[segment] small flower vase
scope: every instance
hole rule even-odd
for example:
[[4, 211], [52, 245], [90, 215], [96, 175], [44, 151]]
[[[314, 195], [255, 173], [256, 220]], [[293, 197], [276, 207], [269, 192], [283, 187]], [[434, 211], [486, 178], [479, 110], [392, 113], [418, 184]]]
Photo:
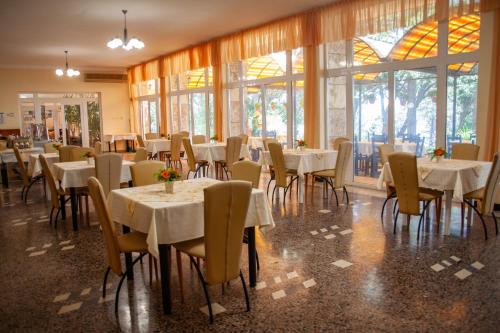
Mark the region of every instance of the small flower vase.
[[435, 156], [432, 161], [435, 163], [440, 163], [443, 157], [444, 156]]
[[172, 181], [168, 181], [170, 182], [165, 182], [165, 189], [166, 193], [171, 194], [175, 193], [174, 192], [174, 182]]
[[303, 146], [297, 146], [297, 151], [301, 152], [304, 151], [305, 147]]
[[89, 157], [85, 160], [87, 160], [87, 164], [90, 165], [94, 165], [94, 159], [91, 157]]

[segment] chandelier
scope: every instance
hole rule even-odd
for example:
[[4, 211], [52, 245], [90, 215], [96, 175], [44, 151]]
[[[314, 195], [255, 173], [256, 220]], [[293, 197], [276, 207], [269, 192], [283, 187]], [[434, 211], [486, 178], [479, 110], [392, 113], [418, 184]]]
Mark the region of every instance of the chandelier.
[[128, 35], [126, 22], [126, 18], [127, 10], [123, 9], [122, 12], [124, 15], [124, 25], [123, 38], [116, 37], [111, 40], [107, 43], [107, 46], [112, 49], [115, 49], [121, 46], [124, 49], [128, 51], [134, 49], [134, 48], [139, 49], [140, 49], [144, 48], [145, 44], [139, 39], [135, 37], [128, 39]]
[[69, 51], [65, 50], [65, 69], [59, 68], [56, 69], [55, 74], [58, 76], [62, 76], [65, 74], [69, 77], [76, 77], [80, 75], [80, 72], [77, 70], [69, 67], [68, 64], [68, 52]]

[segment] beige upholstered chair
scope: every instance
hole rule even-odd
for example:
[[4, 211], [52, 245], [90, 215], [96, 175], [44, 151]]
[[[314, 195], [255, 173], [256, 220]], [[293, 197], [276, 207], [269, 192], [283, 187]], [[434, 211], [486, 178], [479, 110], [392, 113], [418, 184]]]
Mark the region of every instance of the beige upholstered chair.
[[43, 145], [44, 153], [57, 153], [58, 150], [54, 147], [54, 142], [48, 142]]
[[[40, 175], [32, 178], [28, 173], [28, 171], [22, 158], [18, 148], [17, 147], [13, 147], [17, 162], [18, 162], [19, 171], [21, 175], [23, 181], [23, 185], [21, 193], [21, 200], [24, 200], [26, 204], [29, 191], [34, 183], [35, 183], [39, 180], [43, 179], [43, 174]], [[46, 189], [44, 186], [44, 191], [46, 191]]]
[[98, 155], [102, 154], [103, 152], [102, 147], [102, 143], [100, 141], [96, 141], [94, 145], [95, 154]]
[[241, 134], [238, 136], [242, 138], [242, 144], [248, 144], [248, 137], [249, 139], [248, 135], [244, 134]]
[[7, 140], [0, 139], [0, 151], [6, 150], [7, 148]]
[[180, 131], [176, 134], [180, 134], [182, 138], [187, 137], [191, 136], [190, 135], [189, 131]]
[[274, 138], [264, 138], [263, 141], [263, 145], [264, 151], [269, 151], [269, 147], [268, 147], [270, 143], [274, 143], [279, 144], [278, 140]]
[[145, 136], [146, 140], [148, 140], [159, 139], [160, 137], [161, 136], [157, 133], [146, 133]]
[[335, 196], [337, 205], [338, 205], [338, 197], [336, 191], [337, 189], [341, 189], [345, 195], [348, 203], [349, 203], [349, 198], [347, 190], [345, 186], [345, 182], [346, 174], [348, 170], [350, 158], [352, 157], [352, 142], [348, 141], [340, 144], [334, 169], [331, 169], [314, 172], [312, 173], [313, 179], [313, 185], [316, 177], [322, 178], [325, 180], [324, 185], [324, 189], [327, 194], [328, 192], [327, 186], [329, 185], [332, 189]]
[[146, 149], [142, 147], [140, 147], [136, 149], [136, 152], [134, 158], [134, 162], [138, 162], [147, 160], [148, 158], [148, 153]]
[[261, 165], [255, 162], [251, 161], [238, 161], [233, 164], [232, 176], [232, 180], [242, 180], [251, 182], [254, 189], [259, 187], [261, 172]]
[[[195, 266], [203, 286], [209, 310], [210, 322], [213, 322], [212, 306], [206, 286], [210, 285], [225, 283], [240, 277], [244, 289], [247, 311], [251, 310], [245, 281], [240, 268], [244, 227], [252, 189], [250, 182], [232, 181], [210, 186], [204, 190], [204, 237], [180, 243], [173, 245], [176, 249], [189, 255], [191, 262]], [[193, 257], [205, 259], [205, 276], [193, 258]]]
[[188, 179], [190, 174], [193, 173], [193, 178], [196, 178], [200, 176], [200, 171], [202, 171], [204, 176], [207, 174], [208, 170], [206, 170], [209, 166], [207, 161], [203, 160], [196, 160], [189, 137], [183, 137], [182, 141], [187, 157], [187, 161], [189, 170], [186, 178]]
[[138, 146], [139, 147], [145, 148], [145, 143], [142, 136], [138, 134], [136, 137], [137, 138]]
[[160, 161], [142, 161], [130, 166], [132, 181], [134, 187], [141, 186], [149, 185], [158, 183], [155, 174], [157, 174], [161, 169], [165, 168], [165, 164]]
[[110, 271], [121, 277], [117, 289], [115, 299], [115, 314], [117, 315], [119, 299], [119, 293], [123, 282], [127, 275], [127, 271], [123, 272], [120, 255], [123, 253], [128, 253], [137, 252], [141, 255], [133, 261], [132, 266], [128, 269], [133, 269], [133, 265], [143, 257], [148, 251], [148, 246], [146, 242], [147, 235], [139, 232], [132, 232], [118, 236], [116, 233], [114, 224], [106, 202], [106, 198], [101, 185], [95, 177], [91, 177], [88, 181], [89, 192], [92, 198], [96, 211], [102, 230], [107, 256], [107, 260], [108, 266], [105, 273], [103, 285], [103, 298], [106, 298], [106, 287], [108, 275]]
[[[278, 143], [270, 142], [268, 146], [272, 161], [272, 165], [274, 172], [274, 177], [275, 183], [272, 194], [273, 201], [276, 188], [284, 188], [284, 194], [283, 205], [286, 201], [286, 196], [287, 192], [292, 188], [293, 182], [297, 181], [297, 193], [298, 191], [298, 182], [299, 178], [297, 174], [297, 170], [286, 169], [285, 164], [284, 157], [281, 145]], [[290, 178], [290, 182], [286, 181], [289, 176]]]
[[471, 160], [478, 160], [478, 158], [480, 147], [477, 145], [469, 143], [454, 143], [452, 147], [451, 157], [452, 159]]
[[62, 162], [68, 162], [72, 161], [72, 150], [76, 148], [78, 148], [78, 146], [69, 145], [67, 146], [63, 146], [59, 148], [59, 161]]
[[171, 138], [170, 154], [167, 154], [168, 163], [169, 167], [179, 168], [182, 170], [181, 154], [181, 150], [183, 139], [183, 135], [179, 133], [177, 134], [173, 134]]
[[[382, 166], [386, 166], [385, 165], [388, 161], [388, 155], [394, 152], [395, 151], [394, 146], [395, 145], [389, 144], [382, 144], [377, 146], [377, 148], [379, 152], [380, 159]], [[397, 198], [396, 193], [396, 188], [395, 188], [393, 183], [386, 183], [386, 198], [383, 204], [381, 214], [381, 218], [383, 221], [383, 214], [387, 203], [389, 199]]]
[[89, 152], [95, 153], [94, 149], [89, 147], [75, 147], [75, 148], [71, 150], [71, 161], [85, 161], [86, 159], [86, 157], [84, 155]]
[[229, 175], [232, 171], [232, 167], [235, 162], [239, 161], [241, 152], [242, 140], [240, 136], [231, 137], [227, 138], [226, 149], [226, 156], [225, 160], [220, 161], [216, 161], [216, 172], [218, 174], [217, 178], [222, 180], [225, 172], [227, 180], [229, 179]]
[[339, 150], [339, 147], [341, 143], [351, 141], [349, 138], [345, 137], [337, 137], [332, 140], [332, 149], [335, 150]]
[[[487, 239], [487, 230], [484, 218], [485, 215], [492, 215], [494, 219], [496, 236], [498, 233], [497, 219], [494, 210], [495, 200], [500, 181], [500, 154], [498, 151], [494, 157], [492, 166], [489, 173], [485, 187], [468, 193], [463, 196], [464, 202], [477, 213], [481, 220], [484, 229], [485, 239]], [[480, 202], [480, 206], [478, 209], [475, 202]]]
[[193, 135], [192, 140], [192, 144], [201, 144], [206, 143], [206, 136], [204, 135]]
[[102, 185], [105, 196], [107, 197], [110, 191], [120, 188], [121, 173], [122, 165], [122, 159], [120, 154], [116, 153], [108, 153], [95, 156], [95, 163], [96, 177]]
[[[416, 156], [412, 154], [401, 152], [396, 152], [388, 155], [388, 158], [391, 170], [393, 181], [396, 188], [398, 201], [398, 209], [394, 221], [394, 233], [396, 233], [397, 220], [400, 213], [406, 214], [409, 223], [411, 215], [415, 215], [420, 216], [418, 228], [417, 238], [419, 238], [421, 224], [428, 206], [432, 201], [442, 197], [443, 192], [437, 191], [423, 190], [418, 187], [418, 176]], [[436, 216], [439, 216], [440, 205], [436, 204]], [[421, 211], [420, 202], [425, 203]]]
[[62, 189], [57, 187], [54, 177], [47, 162], [45, 157], [40, 153], [39, 159], [46, 182], [48, 184], [51, 195], [51, 200], [52, 208], [50, 214], [49, 220], [49, 224], [52, 224], [54, 210], [57, 210], [55, 215], [54, 222], [55, 227], [57, 227], [57, 223], [58, 217], [61, 211], [61, 198], [64, 203], [66, 202], [65, 197], [65, 193]]

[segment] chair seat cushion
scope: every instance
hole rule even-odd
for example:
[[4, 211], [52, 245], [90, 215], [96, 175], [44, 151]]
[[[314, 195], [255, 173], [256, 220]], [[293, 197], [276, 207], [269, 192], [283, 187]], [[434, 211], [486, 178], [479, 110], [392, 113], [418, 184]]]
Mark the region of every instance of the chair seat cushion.
[[473, 199], [482, 200], [484, 197], [485, 188], [481, 188], [481, 189], [476, 190], [465, 194], [463, 197], [465, 199]]
[[321, 177], [325, 177], [334, 178], [335, 176], [335, 169], [326, 169], [328, 170], [323, 170], [311, 173], [314, 175], [312, 176]]
[[133, 231], [133, 232], [128, 233], [117, 237], [119, 246], [121, 252], [127, 253], [134, 252], [148, 252], [148, 246], [146, 240], [147, 234], [142, 233]]
[[187, 254], [190, 256], [193, 256], [199, 258], [205, 258], [205, 246], [204, 239], [203, 237], [201, 238], [195, 239], [182, 242], [174, 244], [174, 247], [178, 250]]
[[286, 169], [286, 175], [289, 176], [294, 176], [298, 175], [297, 170], [293, 169]]

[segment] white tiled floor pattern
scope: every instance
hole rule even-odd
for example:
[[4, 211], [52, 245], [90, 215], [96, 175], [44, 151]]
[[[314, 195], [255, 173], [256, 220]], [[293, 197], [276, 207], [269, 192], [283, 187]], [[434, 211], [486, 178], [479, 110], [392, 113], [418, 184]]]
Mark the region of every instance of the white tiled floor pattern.
[[[452, 255], [450, 257], [451, 261], [447, 259], [441, 261], [429, 267], [436, 272], [442, 271], [449, 267], [453, 266], [453, 264], [459, 265], [462, 261], [459, 257]], [[465, 268], [462, 268], [453, 275], [462, 281], [467, 278], [473, 274], [471, 271]], [[486, 266], [478, 261], [473, 262], [475, 263], [470, 264], [471, 267], [478, 271], [484, 268]]]

